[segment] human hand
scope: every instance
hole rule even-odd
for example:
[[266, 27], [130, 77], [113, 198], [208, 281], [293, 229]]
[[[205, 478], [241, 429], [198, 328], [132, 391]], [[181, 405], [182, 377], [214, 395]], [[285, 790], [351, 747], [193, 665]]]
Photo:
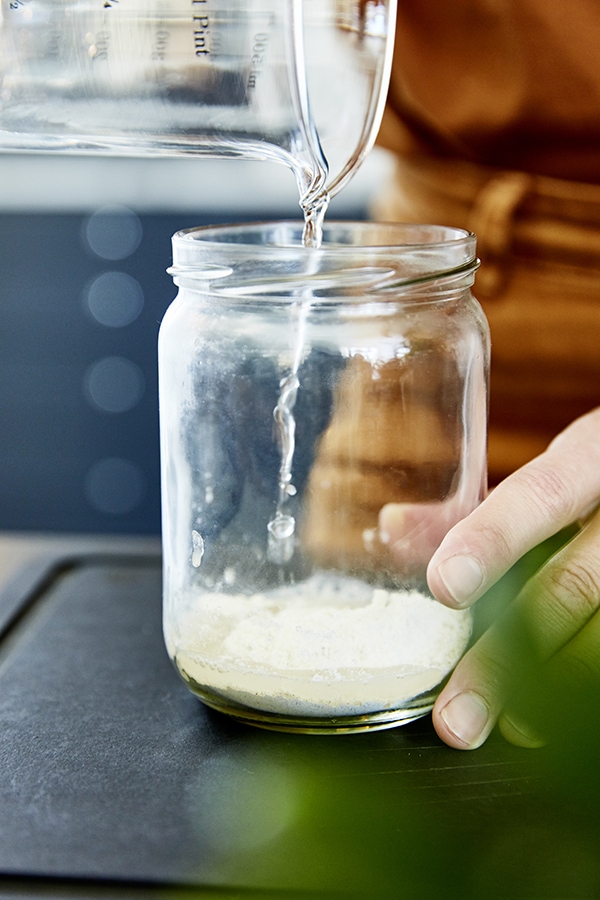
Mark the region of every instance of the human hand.
[[433, 594], [446, 606], [463, 608], [477, 601], [524, 553], [577, 520], [588, 520], [579, 532], [537, 571], [504, 612], [464, 656], [438, 698], [433, 711], [433, 723], [440, 737], [450, 746], [461, 749], [474, 749], [485, 741], [497, 720], [506, 739], [522, 746], [537, 746], [544, 742], [535, 724], [537, 707], [553, 703], [552, 692], [555, 688], [564, 697], [575, 697], [594, 680], [600, 681], [600, 516], [595, 510], [600, 501], [600, 408], [575, 421], [551, 443], [546, 452], [503, 481], [480, 506], [450, 530], [428, 564], [428, 583]]
[[387, 547], [394, 560], [395, 565], [402, 575], [410, 577], [417, 573], [423, 574], [434, 552], [450, 529], [474, 509], [479, 499], [476, 489], [461, 495], [454, 494], [449, 500], [433, 502], [415, 503], [388, 503], [379, 511], [378, 528], [378, 536], [382, 544]]

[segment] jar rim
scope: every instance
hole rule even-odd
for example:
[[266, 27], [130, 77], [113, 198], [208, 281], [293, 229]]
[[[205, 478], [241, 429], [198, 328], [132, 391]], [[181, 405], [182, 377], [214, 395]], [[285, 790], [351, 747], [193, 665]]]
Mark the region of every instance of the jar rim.
[[318, 248], [306, 247], [302, 242], [303, 221], [299, 219], [197, 227], [179, 231], [173, 237], [173, 264], [169, 271], [177, 284], [233, 296], [278, 297], [297, 297], [302, 285], [310, 289], [315, 299], [347, 298], [360, 291], [364, 298], [377, 296], [390, 298], [390, 293], [424, 289], [433, 282], [443, 283], [450, 291], [471, 286], [478, 265], [475, 235], [469, 231], [449, 226], [363, 221], [326, 221], [323, 228], [323, 241]]
[[[288, 219], [199, 226], [180, 230], [172, 238], [174, 245], [191, 244], [226, 246], [250, 246], [258, 252], [276, 249], [309, 249], [318, 252], [355, 252], [359, 249], [400, 251], [417, 248], [458, 247], [472, 248], [472, 258], [475, 258], [476, 237], [474, 233], [458, 227], [424, 223], [384, 222], [352, 220], [325, 220], [323, 227], [323, 242], [319, 248], [307, 248], [302, 245], [303, 220]], [[357, 232], [364, 237], [362, 241], [343, 242], [331, 239], [334, 235]], [[266, 236], [269, 230], [271, 234], [270, 240], [256, 240], [260, 236]], [[370, 238], [370, 242], [365, 242], [364, 238]]]

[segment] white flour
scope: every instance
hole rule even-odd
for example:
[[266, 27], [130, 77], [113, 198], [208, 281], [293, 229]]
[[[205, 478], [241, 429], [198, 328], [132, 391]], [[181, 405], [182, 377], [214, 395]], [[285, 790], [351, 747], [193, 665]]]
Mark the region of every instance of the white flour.
[[190, 613], [182, 620], [174, 655], [178, 667], [198, 685], [210, 689], [244, 705], [271, 712], [309, 716], [358, 715], [377, 710], [392, 709], [433, 688], [450, 672], [466, 648], [471, 632], [470, 612], [448, 609], [426, 595], [416, 592], [386, 591], [353, 579], [322, 573], [300, 584], [254, 595], [203, 594], [186, 600]]

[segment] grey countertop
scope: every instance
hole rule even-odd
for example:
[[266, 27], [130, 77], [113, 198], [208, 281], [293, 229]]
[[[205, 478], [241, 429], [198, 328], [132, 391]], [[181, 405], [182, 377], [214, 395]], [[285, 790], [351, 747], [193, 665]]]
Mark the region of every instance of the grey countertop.
[[103, 552], [134, 554], [156, 554], [160, 552], [160, 540], [155, 537], [119, 535], [95, 535], [13, 532], [0, 532], [0, 592], [4, 585], [38, 559], [54, 556]]

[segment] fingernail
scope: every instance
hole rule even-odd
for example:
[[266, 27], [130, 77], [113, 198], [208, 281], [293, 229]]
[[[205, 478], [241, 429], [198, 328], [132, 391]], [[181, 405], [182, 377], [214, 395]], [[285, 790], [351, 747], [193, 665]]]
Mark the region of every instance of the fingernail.
[[437, 569], [438, 575], [450, 596], [458, 607], [467, 606], [473, 596], [480, 587], [483, 581], [483, 574], [480, 566], [475, 560], [467, 556], [454, 556], [440, 563]]
[[447, 727], [458, 741], [468, 749], [472, 749], [479, 746], [487, 736], [487, 728], [490, 716], [489, 710], [485, 702], [479, 695], [472, 692], [466, 692], [457, 695], [442, 709], [440, 714]]

